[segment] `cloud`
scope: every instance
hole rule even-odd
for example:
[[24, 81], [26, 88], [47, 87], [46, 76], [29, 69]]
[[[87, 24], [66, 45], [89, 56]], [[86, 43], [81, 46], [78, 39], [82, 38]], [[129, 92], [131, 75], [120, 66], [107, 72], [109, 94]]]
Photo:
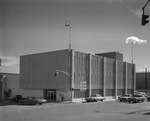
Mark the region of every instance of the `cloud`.
[[126, 42], [127, 44], [133, 42], [135, 44], [136, 43], [140, 44], [144, 43], [147, 44], [147, 40], [143, 40], [133, 36], [129, 37], [126, 39]]
[[19, 64], [19, 59], [18, 58], [10, 57], [3, 56], [1, 57], [2, 63], [1, 61], [3, 67], [4, 66], [11, 67], [14, 66], [18, 66]]
[[129, 11], [134, 14], [136, 16], [141, 19], [142, 17], [142, 11], [143, 13], [142, 9], [137, 9]]
[[101, 0], [109, 3], [112, 3], [117, 2], [122, 3], [122, 0]]

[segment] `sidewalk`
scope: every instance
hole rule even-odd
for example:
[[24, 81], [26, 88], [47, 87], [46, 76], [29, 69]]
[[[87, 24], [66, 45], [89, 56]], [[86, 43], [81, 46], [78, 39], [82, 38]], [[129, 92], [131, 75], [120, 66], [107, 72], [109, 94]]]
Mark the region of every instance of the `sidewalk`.
[[[79, 98], [77, 99], [73, 99], [73, 102], [79, 103], [86, 102], [85, 99]], [[113, 98], [109, 98], [109, 96], [107, 99], [107, 96], [105, 101], [104, 99], [104, 103], [106, 101], [115, 101], [117, 100]]]

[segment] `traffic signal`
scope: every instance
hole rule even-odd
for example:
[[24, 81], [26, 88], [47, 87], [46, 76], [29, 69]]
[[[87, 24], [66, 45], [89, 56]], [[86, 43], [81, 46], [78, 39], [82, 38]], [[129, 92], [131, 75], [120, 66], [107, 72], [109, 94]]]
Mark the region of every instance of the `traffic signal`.
[[146, 19], [150, 16], [149, 15], [145, 15], [143, 12], [142, 17], [142, 24], [143, 26], [147, 24], [147, 23], [150, 21]]
[[57, 70], [55, 73], [55, 76], [56, 78], [59, 73]]

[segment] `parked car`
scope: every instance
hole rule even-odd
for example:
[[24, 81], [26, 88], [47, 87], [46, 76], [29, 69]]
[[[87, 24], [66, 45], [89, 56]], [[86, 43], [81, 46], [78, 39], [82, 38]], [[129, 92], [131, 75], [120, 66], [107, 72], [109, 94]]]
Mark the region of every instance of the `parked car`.
[[135, 94], [143, 95], [147, 101], [150, 101], [150, 94], [145, 92], [137, 92], [136, 90]]
[[26, 99], [20, 100], [20, 103], [23, 104], [29, 105], [33, 105], [37, 104], [42, 105], [43, 102], [44, 101], [39, 98], [33, 97], [27, 97]]
[[141, 92], [135, 91], [134, 95], [135, 94], [142, 95], [146, 95], [146, 92]]
[[95, 95], [91, 95], [90, 97], [85, 98], [86, 102], [94, 102], [101, 101], [105, 100], [105, 97], [100, 96], [102, 95], [96, 94]]
[[15, 95], [14, 97], [9, 99], [9, 100], [12, 104], [13, 102], [17, 103], [21, 100], [26, 98], [21, 97], [23, 96], [21, 95]]
[[118, 97], [118, 99], [120, 102], [125, 101], [125, 102], [129, 100], [127, 99], [133, 95], [131, 94], [124, 94], [126, 95], [122, 95]]
[[33, 97], [36, 99], [42, 102], [42, 103], [46, 103], [47, 101], [48, 100], [38, 97]]
[[128, 98], [128, 102], [130, 103], [131, 102], [137, 103], [138, 102], [143, 102], [145, 99], [146, 98], [142, 95], [135, 94], [133, 95], [132, 96]]
[[150, 94], [148, 92], [145, 96], [145, 98], [148, 100], [146, 101], [150, 101]]

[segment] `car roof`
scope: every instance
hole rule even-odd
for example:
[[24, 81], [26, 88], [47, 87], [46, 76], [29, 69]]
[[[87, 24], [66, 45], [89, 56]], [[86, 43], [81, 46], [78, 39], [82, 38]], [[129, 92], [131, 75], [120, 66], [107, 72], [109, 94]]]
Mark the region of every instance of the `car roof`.
[[93, 96], [102, 96], [99, 94], [92, 94], [94, 95], [90, 95]]

